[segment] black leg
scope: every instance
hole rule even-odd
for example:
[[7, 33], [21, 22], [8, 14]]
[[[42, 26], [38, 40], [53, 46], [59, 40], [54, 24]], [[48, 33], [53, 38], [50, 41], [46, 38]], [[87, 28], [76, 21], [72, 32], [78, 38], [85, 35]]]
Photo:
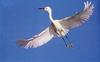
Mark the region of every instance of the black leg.
[[67, 45], [65, 40], [62, 36], [62, 40], [63, 40], [66, 47], [67, 47]]
[[66, 34], [65, 36], [69, 43], [71, 43], [71, 42]]
[[73, 45], [69, 39], [67, 35], [65, 35], [65, 36], [69, 43], [67, 45], [68, 48], [72, 48], [73, 46]]

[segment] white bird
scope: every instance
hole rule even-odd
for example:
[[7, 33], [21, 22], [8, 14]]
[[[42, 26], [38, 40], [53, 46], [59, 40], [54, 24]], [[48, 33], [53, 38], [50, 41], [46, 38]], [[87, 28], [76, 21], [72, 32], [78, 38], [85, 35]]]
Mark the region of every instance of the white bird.
[[84, 2], [84, 9], [77, 13], [72, 16], [66, 17], [62, 19], [58, 20], [54, 20], [52, 17], [52, 10], [50, 6], [47, 6], [43, 8], [39, 8], [39, 9], [43, 9], [45, 11], [49, 14], [49, 17], [52, 23], [51, 23], [49, 27], [48, 27], [39, 34], [34, 36], [35, 37], [29, 38], [31, 39], [22, 40], [18, 40], [18, 43], [19, 45], [24, 47], [25, 48], [36, 48], [41, 46], [45, 44], [49, 41], [54, 37], [62, 37], [63, 41], [64, 39], [64, 35], [65, 37], [70, 30], [71, 29], [79, 26], [88, 20], [91, 15], [92, 15], [93, 11], [94, 5], [87, 1], [88, 2]]

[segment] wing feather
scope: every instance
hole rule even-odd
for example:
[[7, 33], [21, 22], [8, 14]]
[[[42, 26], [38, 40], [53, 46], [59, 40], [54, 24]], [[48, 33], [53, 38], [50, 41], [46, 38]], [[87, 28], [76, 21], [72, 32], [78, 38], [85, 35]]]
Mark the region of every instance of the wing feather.
[[92, 14], [93, 12], [94, 5], [93, 4], [92, 5], [90, 1], [90, 4], [87, 0], [87, 2], [84, 2], [85, 7], [84, 8], [83, 10], [79, 12], [74, 15], [69, 17], [64, 17], [66, 18], [62, 19], [59, 21], [62, 26], [66, 29], [69, 29], [80, 26], [82, 24], [87, 21]]
[[18, 44], [24, 47], [25, 48], [36, 48], [41, 46], [45, 44], [54, 37], [56, 33], [54, 31], [53, 27], [51, 26], [47, 28], [40, 33], [41, 34], [36, 35], [33, 37], [29, 39], [25, 40], [20, 40], [19, 39]]

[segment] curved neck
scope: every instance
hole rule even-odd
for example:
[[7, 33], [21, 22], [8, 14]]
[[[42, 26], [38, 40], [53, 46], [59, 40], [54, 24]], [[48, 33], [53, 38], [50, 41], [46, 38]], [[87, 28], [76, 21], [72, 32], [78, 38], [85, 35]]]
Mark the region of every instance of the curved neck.
[[48, 11], [49, 17], [49, 18], [53, 23], [54, 21], [54, 19], [52, 17], [52, 11]]

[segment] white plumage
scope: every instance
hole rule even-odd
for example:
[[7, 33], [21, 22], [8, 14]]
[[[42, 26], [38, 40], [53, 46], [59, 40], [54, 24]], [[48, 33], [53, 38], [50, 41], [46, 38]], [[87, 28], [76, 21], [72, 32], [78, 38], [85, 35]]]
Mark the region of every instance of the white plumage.
[[64, 18], [59, 20], [54, 20], [52, 17], [52, 11], [50, 7], [48, 6], [44, 8], [39, 8], [42, 9], [47, 12], [48, 12], [50, 20], [52, 21], [51, 25], [41, 32], [40, 34], [36, 35], [33, 37], [29, 39], [25, 40], [20, 40], [19, 39], [18, 44], [26, 48], [36, 48], [41, 46], [45, 44], [49, 41], [54, 37], [63, 37], [68, 33], [70, 29], [77, 27], [81, 25], [89, 19], [90, 15], [92, 15], [93, 11], [94, 5], [87, 1], [88, 2], [84, 2], [84, 9], [74, 15], [67, 17]]

